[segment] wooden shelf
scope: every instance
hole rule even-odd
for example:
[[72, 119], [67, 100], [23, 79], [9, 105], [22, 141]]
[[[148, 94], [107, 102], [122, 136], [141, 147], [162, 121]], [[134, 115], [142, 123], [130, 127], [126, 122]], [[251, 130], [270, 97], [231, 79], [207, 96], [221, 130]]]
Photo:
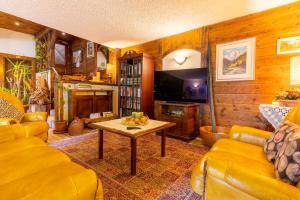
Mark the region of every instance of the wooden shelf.
[[120, 117], [131, 115], [132, 112], [136, 112], [142, 111], [151, 118], [153, 115], [153, 99], [154, 77], [154, 62], [152, 58], [145, 54], [141, 53], [140, 54], [131, 51], [126, 53], [119, 59], [120, 65], [120, 69], [118, 70], [119, 96], [119, 111]]

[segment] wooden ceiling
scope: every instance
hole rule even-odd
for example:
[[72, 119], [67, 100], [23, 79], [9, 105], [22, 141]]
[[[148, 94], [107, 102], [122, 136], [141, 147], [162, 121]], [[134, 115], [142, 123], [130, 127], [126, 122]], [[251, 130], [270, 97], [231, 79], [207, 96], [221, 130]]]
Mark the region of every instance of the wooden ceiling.
[[[0, 28], [3, 28], [12, 30], [24, 33], [35, 35], [37, 34], [46, 28], [46, 27], [24, 19], [8, 14], [0, 11]], [[19, 23], [19, 25], [16, 25], [16, 23]]]
[[[14, 16], [0, 11], [0, 28], [3, 28], [11, 30], [28, 34], [35, 35], [35, 36], [47, 29], [48, 29], [48, 27], [35, 23], [31, 21]], [[72, 35], [66, 34], [65, 35], [59, 34], [58, 39], [64, 40], [67, 41], [71, 41], [75, 39], [76, 37]], [[20, 25], [16, 25], [17, 22]]]

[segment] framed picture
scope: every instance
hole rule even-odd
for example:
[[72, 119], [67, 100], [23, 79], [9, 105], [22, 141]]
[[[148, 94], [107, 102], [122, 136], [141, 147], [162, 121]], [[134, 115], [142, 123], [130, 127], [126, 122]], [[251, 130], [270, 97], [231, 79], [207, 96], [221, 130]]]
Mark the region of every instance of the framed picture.
[[78, 68], [83, 60], [83, 53], [82, 49], [76, 49], [78, 50], [73, 50], [72, 55], [72, 60], [73, 66]]
[[300, 36], [295, 36], [297, 37], [291, 37], [279, 39], [277, 41], [277, 54], [283, 54], [296, 53], [300, 52]]
[[94, 56], [94, 43], [89, 41], [87, 43], [87, 58], [95, 57]]
[[219, 44], [216, 47], [216, 81], [234, 81], [251, 80], [255, 80], [255, 56], [256, 42], [256, 38], [249, 38], [241, 40], [227, 43]]

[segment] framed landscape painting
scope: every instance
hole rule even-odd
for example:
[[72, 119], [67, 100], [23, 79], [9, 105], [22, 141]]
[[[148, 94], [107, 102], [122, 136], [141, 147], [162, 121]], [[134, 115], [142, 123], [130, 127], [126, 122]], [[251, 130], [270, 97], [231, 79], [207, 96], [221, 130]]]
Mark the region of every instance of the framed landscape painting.
[[234, 81], [251, 80], [255, 80], [255, 56], [256, 42], [256, 38], [250, 38], [241, 40], [217, 45], [216, 50], [216, 81]]
[[290, 37], [286, 38], [278, 39], [277, 44], [277, 54], [284, 54], [295, 53], [299, 53], [300, 51], [300, 36], [295, 36], [297, 37]]

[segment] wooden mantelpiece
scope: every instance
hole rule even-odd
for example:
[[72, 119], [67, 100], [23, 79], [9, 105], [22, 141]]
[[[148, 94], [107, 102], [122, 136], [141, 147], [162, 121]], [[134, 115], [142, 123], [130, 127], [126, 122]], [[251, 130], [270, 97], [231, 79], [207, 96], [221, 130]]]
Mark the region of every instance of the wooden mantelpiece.
[[89, 113], [100, 113], [108, 111], [112, 111], [117, 117], [118, 113], [118, 86], [114, 85], [95, 84], [91, 84], [89, 88], [78, 88], [78, 83], [83, 83], [81, 82], [72, 83], [68, 82], [63, 82], [64, 91], [63, 93], [64, 99], [63, 111], [64, 115], [63, 119], [70, 122], [76, 117], [82, 118], [89, 117]]
[[68, 116], [69, 114], [68, 120], [71, 121], [76, 117], [83, 118], [89, 118], [90, 113], [99, 113], [112, 111], [112, 92], [114, 91], [108, 90], [91, 90], [73, 89], [68, 91], [69, 97], [69, 104], [68, 102], [69, 109]]
[[190, 140], [196, 137], [197, 135], [197, 131], [199, 127], [199, 104], [193, 103], [171, 103], [164, 101], [155, 101], [155, 119], [163, 121], [166, 121], [176, 123], [176, 126], [175, 126], [167, 131], [167, 135], [173, 136], [184, 140]]

